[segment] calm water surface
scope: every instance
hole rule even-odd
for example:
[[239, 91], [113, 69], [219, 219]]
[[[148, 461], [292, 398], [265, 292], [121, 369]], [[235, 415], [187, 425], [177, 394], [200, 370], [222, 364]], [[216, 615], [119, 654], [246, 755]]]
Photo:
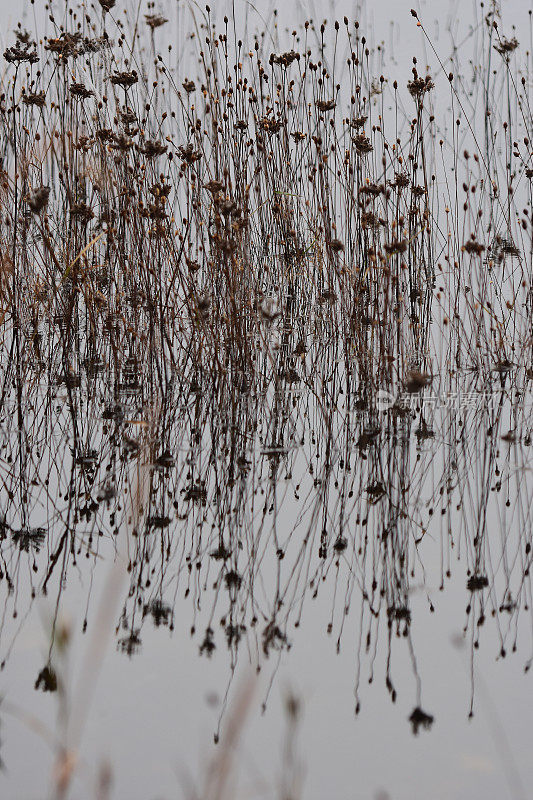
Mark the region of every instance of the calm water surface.
[[[335, 341], [324, 338], [295, 360], [297, 376], [284, 372], [281, 382], [219, 393], [202, 375], [168, 373], [164, 391], [150, 391], [151, 378], [135, 360], [117, 371], [106, 348], [101, 364], [79, 344], [76, 372], [66, 377], [51, 355], [46, 372], [26, 381], [20, 394], [11, 390], [12, 375], [5, 365], [0, 420], [0, 657], [2, 661], [0, 718], [1, 798], [37, 800], [51, 795], [56, 757], [62, 745], [80, 752], [70, 798], [96, 797], [98, 776], [108, 765], [112, 775], [112, 797], [139, 800], [202, 796], [209, 767], [235, 717], [242, 734], [231, 760], [235, 797], [370, 798], [384, 800], [515, 799], [530, 797], [533, 697], [528, 669], [532, 655], [531, 564], [533, 472], [530, 377], [496, 369], [488, 382], [471, 373], [436, 376], [429, 386], [383, 399], [363, 397], [354, 373], [348, 375]], [[374, 25], [375, 39], [391, 43], [397, 69], [409, 76], [412, 52], [428, 57], [407, 18], [410, 3], [379, 2], [359, 11], [347, 2], [335, 4], [335, 15], [358, 15]], [[444, 20], [437, 2], [422, 5], [438, 43], [446, 41], [445, 22], [457, 23], [458, 3]], [[274, 354], [287, 350], [277, 322], [265, 326], [263, 347]], [[312, 12], [319, 20], [329, 7], [286, 4], [287, 24]], [[0, 0], [3, 41], [21, 13], [16, 5]], [[287, 714], [288, 698], [298, 698], [297, 722]], [[507, 3], [508, 20], [521, 4]], [[284, 782], [293, 780], [293, 793], [283, 793]], [[248, 692], [245, 713], [235, 710]], [[392, 32], [385, 20], [399, 21]]]

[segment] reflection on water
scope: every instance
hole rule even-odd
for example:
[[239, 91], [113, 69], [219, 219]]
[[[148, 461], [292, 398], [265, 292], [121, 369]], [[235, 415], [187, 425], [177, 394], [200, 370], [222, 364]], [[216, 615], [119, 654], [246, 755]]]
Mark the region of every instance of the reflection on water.
[[[204, 375], [201, 388], [195, 370], [170, 377], [167, 385], [155, 394], [147, 390], [141, 366], [128, 362], [118, 375], [95, 369], [88, 360], [74, 381], [58, 380], [52, 390], [28, 380], [18, 401], [6, 393], [2, 418], [2, 579], [6, 587], [3, 667], [38, 596], [54, 596], [55, 614], [48, 655], [35, 681], [35, 689], [54, 692], [59, 688], [55, 665], [62, 592], [67, 583], [82, 582], [85, 608], [84, 632], [92, 615], [91, 575], [108, 567], [101, 555], [103, 539], [113, 542], [117, 558], [126, 563], [128, 576], [115, 631], [116, 648], [130, 658], [142, 651], [145, 625], [174, 630], [177, 596], [187, 597], [191, 629], [200, 657], [209, 658], [217, 648], [225, 651], [232, 669], [242, 655], [260, 669], [266, 660], [291, 647], [302, 619], [320, 600], [331, 607], [327, 630], [340, 653], [344, 628], [356, 619], [359, 633], [355, 697], [356, 714], [362, 701], [361, 671], [377, 659], [386, 661], [386, 691], [396, 700], [395, 652], [407, 646], [417, 684], [410, 721], [414, 732], [431, 727], [433, 716], [423, 705], [423, 678], [418, 674], [411, 595], [420, 592], [432, 612], [454, 569], [464, 574], [464, 636], [473, 662], [486, 625], [497, 629], [500, 658], [517, 650], [518, 617], [530, 614], [531, 515], [531, 396], [514, 388], [508, 375], [499, 375], [479, 393], [472, 378], [461, 380], [461, 391], [439, 393], [430, 387], [398, 396], [389, 410], [376, 411], [373, 399], [363, 397], [352, 374], [338, 360], [333, 343], [313, 347], [306, 357], [293, 355], [298, 341], [288, 331], [272, 362], [265, 356], [264, 379], [253, 387], [227, 385], [222, 392]], [[425, 540], [440, 551], [439, 586], [426, 585]], [[313, 357], [312, 378], [306, 364]], [[473, 711], [475, 683], [468, 711]]]

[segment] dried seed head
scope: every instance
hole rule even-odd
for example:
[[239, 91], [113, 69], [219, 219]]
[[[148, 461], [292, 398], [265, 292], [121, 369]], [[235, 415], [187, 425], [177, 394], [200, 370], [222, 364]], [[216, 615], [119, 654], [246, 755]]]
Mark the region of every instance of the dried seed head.
[[32, 64], [39, 62], [39, 58], [35, 49], [31, 49], [31, 45], [29, 44], [22, 47], [15, 45], [7, 49], [4, 53], [5, 60], [9, 63], [19, 64], [23, 62], [28, 62]]
[[167, 150], [167, 146], [157, 141], [153, 140], [148, 140], [143, 147], [139, 147], [139, 151], [145, 155], [148, 158], [152, 159], [159, 156], [163, 155]]
[[161, 15], [157, 14], [146, 14], [145, 18], [147, 25], [153, 30], [162, 26], [169, 21]]
[[24, 94], [22, 98], [22, 102], [26, 105], [33, 105], [43, 108], [46, 103], [44, 90], [43, 92], [37, 93]]
[[336, 104], [335, 99], [329, 100], [318, 100], [315, 104], [319, 111], [323, 112], [327, 112], [331, 111], [335, 108]]
[[130, 72], [125, 71], [114, 73], [109, 79], [112, 84], [116, 86], [120, 86], [126, 89], [130, 87], [138, 82], [138, 77], [137, 72], [134, 70]]
[[432, 377], [430, 374], [416, 370], [411, 370], [407, 372], [405, 379], [405, 388], [410, 393], [415, 393], [420, 391], [431, 383]]
[[33, 213], [38, 214], [47, 206], [50, 193], [50, 187], [46, 186], [41, 186], [27, 198], [28, 205]]
[[514, 50], [518, 48], [519, 44], [515, 36], [512, 39], [502, 38], [498, 44], [493, 47], [498, 53], [504, 57], [508, 57]]
[[92, 90], [88, 89], [81, 83], [73, 83], [69, 88], [70, 94], [74, 96], [81, 99], [85, 99], [93, 95], [94, 93]]

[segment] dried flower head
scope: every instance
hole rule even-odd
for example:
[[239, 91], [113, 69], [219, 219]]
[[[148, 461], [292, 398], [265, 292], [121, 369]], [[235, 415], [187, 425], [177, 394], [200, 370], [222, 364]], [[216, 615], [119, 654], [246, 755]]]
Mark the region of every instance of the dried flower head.
[[411, 723], [413, 734], [417, 735], [421, 727], [427, 730], [429, 730], [433, 724], [434, 720], [433, 716], [425, 712], [418, 706], [412, 711], [408, 721]]
[[178, 146], [178, 154], [182, 160], [189, 165], [191, 165], [202, 158], [202, 153], [198, 150], [196, 150], [191, 142], [187, 146]]
[[518, 48], [519, 43], [515, 37], [508, 39], [504, 37], [500, 39], [499, 43], [494, 46], [494, 49], [501, 55], [508, 58], [512, 52]]
[[465, 243], [464, 248], [467, 253], [475, 255], [480, 255], [485, 251], [485, 246], [478, 242], [474, 237], [474, 235]]
[[407, 87], [409, 92], [414, 99], [421, 101], [427, 92], [434, 88], [434, 84], [429, 74], [425, 78], [419, 77], [414, 69], [414, 79], [408, 82]]
[[138, 82], [138, 77], [137, 72], [134, 70], [130, 72], [126, 71], [122, 71], [114, 73], [109, 79], [112, 84], [116, 86], [120, 86], [126, 89], [132, 86]]
[[217, 179], [213, 179], [203, 185], [211, 194], [215, 195], [222, 191], [224, 187], [224, 183]]
[[155, 140], [147, 140], [144, 146], [140, 146], [138, 150], [148, 158], [152, 159], [162, 155], [167, 151], [167, 146]]
[[159, 14], [146, 14], [145, 17], [146, 24], [153, 30], [162, 26], [168, 22], [166, 18]]
[[24, 94], [22, 98], [22, 102], [27, 106], [34, 105], [40, 107], [44, 107], [46, 103], [45, 98], [45, 91], [38, 93], [34, 93]]
[[32, 194], [28, 196], [27, 201], [28, 205], [33, 213], [38, 214], [47, 206], [50, 193], [50, 187], [46, 186], [41, 186], [32, 193]]
[[17, 65], [23, 62], [27, 62], [31, 64], [37, 63], [39, 60], [36, 50], [31, 48], [31, 44], [21, 46], [15, 45], [5, 50], [4, 55], [5, 60], [9, 63], [17, 64]]
[[295, 60], [300, 60], [300, 54], [293, 50], [283, 53], [279, 55], [273, 54], [271, 55], [270, 62], [281, 66], [286, 67], [290, 66]]
[[70, 94], [77, 98], [85, 99], [93, 95], [95, 93], [91, 90], [86, 88], [84, 84], [80, 83], [73, 83], [69, 88]]
[[407, 372], [405, 379], [405, 388], [410, 393], [415, 393], [420, 391], [431, 383], [432, 377], [430, 374], [414, 369]]
[[374, 148], [367, 136], [363, 133], [352, 137], [353, 143], [357, 151], [361, 155], [366, 154], [372, 152]]
[[317, 109], [322, 112], [327, 112], [331, 111], [335, 109], [336, 103], [334, 99], [329, 100], [320, 100], [315, 102]]

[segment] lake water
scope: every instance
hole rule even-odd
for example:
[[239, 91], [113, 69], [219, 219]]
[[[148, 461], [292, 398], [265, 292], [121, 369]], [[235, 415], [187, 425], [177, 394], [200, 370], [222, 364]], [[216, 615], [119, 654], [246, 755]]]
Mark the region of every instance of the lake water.
[[[500, 273], [485, 286], [488, 265], [474, 254], [465, 274], [477, 302], [455, 294], [455, 317], [432, 297], [441, 276], [410, 297], [416, 308], [401, 323], [384, 322], [387, 257], [376, 280], [375, 319], [353, 321], [367, 332], [360, 341], [342, 325], [357, 315], [338, 286], [329, 291], [312, 235], [305, 243], [296, 289], [280, 287], [281, 267], [253, 308], [260, 321], [219, 348], [207, 332], [198, 347], [194, 338], [217, 314], [218, 275], [205, 281], [194, 323], [183, 322], [189, 290], [176, 290], [175, 305], [168, 300], [176, 275], [164, 265], [148, 274], [164, 276], [165, 314], [154, 311], [142, 293], [152, 278], [131, 287], [146, 265], [142, 249], [154, 231], [132, 239], [113, 309], [99, 322], [72, 261], [51, 293], [47, 280], [54, 228], [19, 225], [37, 275], [19, 327], [4, 323], [0, 416], [0, 676], [0, 797], [16, 800], [50, 797], [139, 799], [252, 797], [422, 800], [527, 798], [533, 783], [531, 720], [532, 595], [530, 578], [533, 494], [529, 307], [525, 300], [519, 321], [507, 317], [530, 270], [529, 242], [495, 257]], [[414, 53], [436, 73], [434, 55], [421, 38], [406, 3], [378, 2], [367, 8], [339, 2], [330, 10], [292, 2], [279, 12], [279, 26], [346, 14], [365, 22], [375, 42], [385, 41], [387, 74], [408, 83]], [[417, 9], [444, 60], [450, 51], [447, 24], [462, 44], [453, 58], [470, 75], [473, 43], [463, 6], [427, 2]], [[442, 206], [432, 212], [437, 233], [426, 240], [420, 227], [403, 247], [433, 269], [448, 245], [442, 189]], [[95, 222], [79, 264], [98, 242], [88, 273], [106, 302], [113, 279], [103, 273], [109, 257]], [[481, 286], [497, 294], [486, 333], [480, 333]], [[189, 12], [175, 5], [160, 7], [183, 37]], [[2, 0], [4, 46], [21, 11]], [[11, 176], [11, 117], [3, 114], [4, 169]], [[258, 28], [271, 7], [263, 2], [247, 8], [249, 30]], [[491, 224], [516, 231], [518, 217], [496, 207]], [[197, 68], [184, 45], [180, 80]], [[458, 163], [447, 160], [436, 182], [443, 188]], [[238, 298], [247, 273], [244, 263], [228, 297]], [[524, 181], [513, 199], [517, 209], [531, 201]], [[180, 303], [170, 343], [160, 321], [171, 317]], [[402, 363], [395, 374], [368, 355], [374, 348], [388, 364]], [[341, 210], [336, 231], [349, 237], [349, 216]], [[506, 23], [522, 12], [519, 2], [504, 5]], [[7, 256], [12, 227], [2, 226], [2, 257]], [[266, 247], [259, 278], [275, 271]], [[478, 359], [473, 342], [493, 343]], [[134, 18], [138, 3], [118, 3]], [[445, 287], [450, 298], [455, 278], [452, 268]], [[203, 210], [216, 249], [218, 234]]]

